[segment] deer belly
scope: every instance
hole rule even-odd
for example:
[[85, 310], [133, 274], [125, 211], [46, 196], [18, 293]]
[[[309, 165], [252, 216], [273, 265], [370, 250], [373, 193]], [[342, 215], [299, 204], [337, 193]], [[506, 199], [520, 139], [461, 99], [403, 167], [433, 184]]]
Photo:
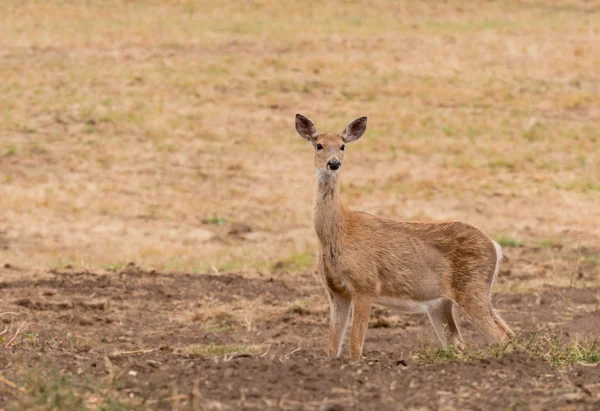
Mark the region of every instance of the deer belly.
[[440, 298], [426, 301], [417, 301], [405, 300], [392, 297], [376, 297], [374, 300], [375, 303], [390, 308], [397, 309], [403, 311], [417, 313], [426, 313], [430, 310], [439, 307], [443, 300], [444, 299]]

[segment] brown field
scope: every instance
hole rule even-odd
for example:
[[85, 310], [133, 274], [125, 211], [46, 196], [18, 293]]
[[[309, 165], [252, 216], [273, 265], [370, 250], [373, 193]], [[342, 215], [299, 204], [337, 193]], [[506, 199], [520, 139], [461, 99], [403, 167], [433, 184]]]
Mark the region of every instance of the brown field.
[[[600, 247], [600, 1], [337, 1], [327, 2], [226, 1], [4, 0], [0, 6], [0, 409], [37, 409], [223, 409], [600, 409]], [[347, 149], [341, 190], [348, 206], [388, 218], [414, 220], [458, 219], [479, 227], [503, 244], [508, 259], [494, 288], [496, 305], [519, 337], [507, 345], [491, 347], [466, 319], [462, 322], [468, 350], [439, 350], [425, 317], [375, 308], [361, 363], [326, 359], [327, 302], [314, 269], [316, 241], [311, 224], [314, 177], [311, 147], [294, 132], [294, 114], [308, 115], [322, 131], [341, 131], [349, 120], [368, 114], [370, 123], [365, 137]]]

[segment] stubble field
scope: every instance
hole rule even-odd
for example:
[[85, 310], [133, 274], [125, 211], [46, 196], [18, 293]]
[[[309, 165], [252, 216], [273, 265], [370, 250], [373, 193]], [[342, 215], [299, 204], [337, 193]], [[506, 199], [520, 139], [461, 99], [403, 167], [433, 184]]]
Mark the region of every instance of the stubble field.
[[[186, 1], [8, 1], [0, 6], [0, 409], [406, 409], [598, 409], [600, 401], [600, 266], [600, 3], [593, 1], [356, 2]], [[309, 116], [322, 131], [341, 131], [350, 119], [369, 115], [367, 135], [347, 148], [341, 190], [347, 206], [385, 217], [405, 220], [458, 219], [479, 227], [502, 244], [507, 256], [494, 289], [494, 304], [519, 337], [509, 345], [488, 348], [482, 335], [464, 318], [461, 325], [469, 347], [466, 352], [438, 350], [426, 317], [375, 308], [361, 363], [326, 359], [327, 301], [314, 269], [316, 240], [310, 223], [314, 178], [311, 147], [293, 131], [296, 112]]]

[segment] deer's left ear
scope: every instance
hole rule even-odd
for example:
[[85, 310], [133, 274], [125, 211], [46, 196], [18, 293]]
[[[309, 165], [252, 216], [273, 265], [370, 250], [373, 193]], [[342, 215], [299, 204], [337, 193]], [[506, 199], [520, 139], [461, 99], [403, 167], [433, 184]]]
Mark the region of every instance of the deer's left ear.
[[349, 123], [344, 130], [342, 134], [342, 138], [345, 143], [349, 143], [357, 140], [362, 137], [366, 130], [367, 124], [367, 117], [363, 116]]

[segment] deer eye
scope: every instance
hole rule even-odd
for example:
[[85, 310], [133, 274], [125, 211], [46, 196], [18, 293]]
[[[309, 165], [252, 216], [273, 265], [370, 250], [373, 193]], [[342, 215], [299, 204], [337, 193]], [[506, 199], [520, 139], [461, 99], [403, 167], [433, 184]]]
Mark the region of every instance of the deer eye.
[[322, 150], [323, 149], [323, 145], [319, 143], [319, 144], [316, 145], [316, 149], [318, 150]]
[[343, 144], [342, 144], [340, 148], [341, 151], [344, 151], [346, 146]]

